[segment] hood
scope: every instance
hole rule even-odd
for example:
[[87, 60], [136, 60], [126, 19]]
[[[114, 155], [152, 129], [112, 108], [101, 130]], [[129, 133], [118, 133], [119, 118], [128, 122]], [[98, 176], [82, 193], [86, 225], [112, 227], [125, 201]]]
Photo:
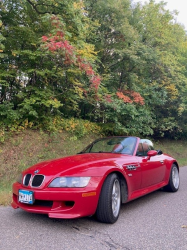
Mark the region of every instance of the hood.
[[119, 166], [122, 159], [123, 163], [128, 162], [132, 157], [133, 156], [117, 154], [109, 153], [88, 153], [86, 154], [80, 154], [63, 158], [52, 160], [47, 161], [39, 163], [31, 167], [24, 171], [24, 173], [36, 174], [36, 173], [33, 172], [37, 170], [37, 174], [43, 174], [41, 175], [50, 176], [54, 176], [58, 175], [59, 176], [63, 175], [70, 176], [72, 175], [77, 176], [86, 176], [89, 171], [89, 175], [95, 175], [100, 176], [100, 170], [103, 174], [102, 167], [107, 166], [114, 166], [119, 167]]

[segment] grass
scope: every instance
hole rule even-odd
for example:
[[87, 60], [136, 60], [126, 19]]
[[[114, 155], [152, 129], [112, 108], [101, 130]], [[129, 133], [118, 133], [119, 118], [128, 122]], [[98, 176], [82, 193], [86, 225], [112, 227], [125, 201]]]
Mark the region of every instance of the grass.
[[11, 200], [11, 188], [12, 184], [17, 178], [21, 172], [23, 170], [35, 164], [35, 163], [50, 159], [58, 158], [74, 154], [79, 152], [90, 143], [95, 139], [98, 138], [98, 135], [87, 136], [83, 138], [79, 139], [71, 135], [66, 132], [55, 134], [49, 134], [37, 131], [28, 130], [24, 132], [16, 135], [15, 135], [3, 144], [0, 144], [0, 205], [6, 205], [10, 204]]
[[168, 154], [175, 158], [179, 164], [180, 167], [185, 166], [187, 166], [187, 141], [177, 140], [176, 141], [172, 140], [165, 140], [163, 139], [154, 143], [154, 147], [157, 149], [161, 149], [163, 152], [164, 153]]
[[[0, 144], [0, 205], [9, 205], [11, 201], [11, 188], [12, 184], [17, 178], [21, 171], [34, 164], [48, 159], [58, 158], [66, 156], [75, 154], [80, 151], [91, 142], [99, 136], [94, 134], [92, 135], [86, 136], [80, 139], [78, 139], [66, 132], [55, 134], [48, 134], [43, 132], [28, 130], [9, 138], [4, 144]], [[187, 165], [187, 141], [172, 141], [163, 140], [155, 142], [155, 149], [161, 149], [164, 153], [168, 153], [178, 160], [180, 166], [184, 166]]]

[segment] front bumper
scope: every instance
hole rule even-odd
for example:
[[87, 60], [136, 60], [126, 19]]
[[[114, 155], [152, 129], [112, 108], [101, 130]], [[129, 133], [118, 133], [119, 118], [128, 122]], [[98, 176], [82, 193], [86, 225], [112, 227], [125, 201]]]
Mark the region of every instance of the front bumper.
[[[100, 192], [101, 188], [101, 177], [94, 177], [87, 187], [83, 188], [48, 188], [40, 189], [25, 187], [19, 183], [14, 183], [12, 189], [13, 187], [13, 194], [11, 206], [15, 209], [20, 208], [28, 212], [46, 214], [51, 218], [62, 218], [67, 219], [93, 215], [95, 213], [97, 206]], [[18, 201], [18, 194], [20, 189], [25, 190], [34, 191], [34, 197], [35, 201], [33, 205], [22, 203]]]

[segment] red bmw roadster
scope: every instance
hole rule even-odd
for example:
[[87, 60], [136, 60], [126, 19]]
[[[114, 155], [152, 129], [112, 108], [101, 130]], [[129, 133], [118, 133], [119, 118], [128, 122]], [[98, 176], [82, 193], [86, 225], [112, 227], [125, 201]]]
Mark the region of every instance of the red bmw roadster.
[[122, 137], [112, 137], [99, 139], [95, 141], [87, 147], [81, 152], [76, 155], [58, 159], [51, 160], [39, 163], [23, 171], [19, 179], [13, 185], [13, 200], [11, 204], [13, 208], [20, 208], [28, 212], [48, 214], [50, 218], [74, 218], [95, 215], [99, 221], [107, 223], [112, 223], [116, 222], [119, 216], [121, 203], [125, 203], [158, 189], [163, 188], [168, 191], [175, 192], [179, 189], [179, 167], [177, 161], [167, 154], [163, 154], [161, 150], [154, 150], [152, 142], [147, 139], [141, 139], [137, 137]]

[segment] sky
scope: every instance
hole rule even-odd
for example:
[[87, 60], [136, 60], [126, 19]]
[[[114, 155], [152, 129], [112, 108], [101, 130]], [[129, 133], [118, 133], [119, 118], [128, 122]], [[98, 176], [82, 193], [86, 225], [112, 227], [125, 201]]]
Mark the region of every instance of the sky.
[[[187, 1], [185, 0], [164, 0], [162, 1], [168, 4], [165, 7], [165, 8], [171, 10], [169, 11], [177, 10], [179, 13], [177, 17], [176, 18], [177, 22], [183, 24], [185, 26], [185, 30], [187, 30]], [[133, 0], [133, 2], [140, 2], [144, 3], [145, 2], [150, 2], [147, 0], [148, 1], [142, 0]], [[161, 2], [161, 0], [155, 0], [155, 3], [157, 3]]]

